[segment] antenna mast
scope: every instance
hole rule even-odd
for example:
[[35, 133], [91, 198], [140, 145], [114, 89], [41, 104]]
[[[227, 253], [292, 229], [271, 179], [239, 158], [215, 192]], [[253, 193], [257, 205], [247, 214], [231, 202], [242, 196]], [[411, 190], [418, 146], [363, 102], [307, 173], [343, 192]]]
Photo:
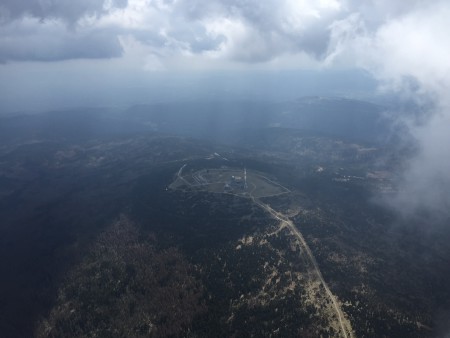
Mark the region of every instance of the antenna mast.
[[247, 176], [246, 167], [244, 167], [244, 188], [246, 191], [248, 187], [247, 186]]

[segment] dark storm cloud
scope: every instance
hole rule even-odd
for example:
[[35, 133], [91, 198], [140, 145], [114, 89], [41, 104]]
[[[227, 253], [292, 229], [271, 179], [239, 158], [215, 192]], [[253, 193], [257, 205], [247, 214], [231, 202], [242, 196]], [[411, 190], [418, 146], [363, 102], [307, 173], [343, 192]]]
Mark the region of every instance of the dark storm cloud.
[[111, 8], [125, 8], [128, 2], [127, 0], [115, 0], [108, 3], [104, 0], [3, 0], [0, 4], [0, 14], [1, 22], [5, 22], [17, 19], [26, 16], [34, 17], [42, 20], [56, 18], [65, 20], [71, 23], [75, 22], [82, 17], [86, 15], [100, 15], [106, 13]]
[[[251, 63], [267, 61], [286, 53], [306, 52], [314, 57], [323, 57], [327, 49], [329, 38], [329, 26], [333, 20], [344, 16], [347, 12], [331, 5], [327, 6], [312, 2], [279, 1], [233, 0], [194, 0], [190, 1], [181, 1], [177, 3], [177, 10], [183, 14], [186, 19], [194, 22], [204, 20], [212, 20], [216, 18], [228, 18], [241, 21], [247, 33], [247, 39], [243, 39], [242, 49], [235, 49], [229, 56], [234, 60]], [[221, 42], [234, 38], [225, 33]]]
[[[176, 0], [3, 0], [0, 5], [0, 32], [4, 39], [14, 39], [14, 42], [3, 43], [3, 60], [53, 60], [86, 57], [112, 57], [120, 55], [117, 38], [124, 35], [133, 37], [145, 45], [153, 49], [152, 53], [163, 56], [171, 56], [187, 52], [195, 55], [213, 52], [216, 59], [250, 63], [261, 63], [273, 60], [281, 56], [306, 53], [313, 59], [322, 61], [330, 51], [330, 39], [334, 23], [345, 19], [352, 14], [359, 13], [368, 28], [374, 30], [386, 21], [402, 15], [423, 4], [421, 0], [414, 0], [406, 2], [381, 0], [375, 1], [337, 0], [306, 1], [286, 0]], [[22, 37], [17, 34], [9, 36], [7, 29], [21, 27], [21, 22], [29, 18], [36, 19], [35, 31], [42, 30], [38, 24], [52, 26], [52, 20], [65, 22], [68, 26], [59, 28], [73, 31], [66, 34], [67, 43], [54, 43], [50, 45], [56, 48], [68, 48], [68, 50], [49, 51], [46, 57], [43, 52], [26, 54], [27, 45], [36, 45], [39, 39], [47, 40], [50, 38], [38, 34], [33, 38], [29, 35]], [[108, 18], [111, 30], [102, 26], [102, 33], [95, 33], [95, 27], [104, 18]], [[79, 47], [84, 40], [89, 51], [82, 52]], [[118, 10], [122, 10], [115, 18], [110, 16]], [[86, 34], [98, 35], [89, 39]], [[82, 21], [87, 18], [88, 23]], [[99, 47], [96, 51], [95, 44]]]
[[226, 38], [222, 35], [222, 36], [215, 37], [213, 38], [206, 36], [196, 39], [190, 42], [190, 50], [194, 53], [200, 53], [206, 51], [218, 50], [217, 49], [221, 44], [225, 42]]
[[2, 28], [4, 33], [0, 38], [0, 62], [17, 61], [54, 61], [79, 58], [91, 58], [89, 59], [119, 57], [122, 53], [122, 47], [116, 36], [111, 34], [109, 30], [102, 30], [84, 31], [81, 33], [65, 29], [64, 25], [54, 21], [51, 25], [36, 25], [32, 24], [23, 26], [17, 30], [14, 25]]
[[216, 50], [225, 40], [225, 36], [210, 36], [203, 26], [194, 23], [190, 24], [185, 23], [183, 24], [178, 21], [177, 26], [172, 26], [164, 35], [159, 32], [150, 30], [138, 30], [130, 31], [131, 35], [135, 37], [139, 41], [144, 44], [152, 47], [161, 48], [170, 48], [173, 50], [184, 49], [196, 54], [206, 51]]
[[[320, 13], [318, 11], [317, 16], [308, 17], [308, 11], [312, 8], [284, 8], [277, 11], [277, 2], [268, 2], [264, 5], [260, 1], [250, 0], [245, 1], [245, 5], [238, 9], [242, 2], [234, 0], [230, 2], [222, 0], [222, 3], [228, 6], [228, 11], [231, 16], [233, 12], [239, 11], [243, 17], [253, 27], [264, 36], [274, 36], [275, 39], [281, 39], [285, 40], [290, 52], [306, 52], [316, 57], [323, 56], [327, 49], [329, 38], [329, 24], [334, 20], [342, 16], [342, 12], [330, 10]], [[269, 58], [276, 56], [279, 50], [273, 49], [272, 54]], [[290, 12], [290, 9], [299, 11], [295, 13]]]
[[[174, 55], [181, 53], [203, 54], [209, 52], [216, 52], [216, 58], [247, 63], [259, 63], [271, 60], [281, 55], [300, 53], [310, 54], [313, 58], [322, 57], [327, 50], [329, 38], [329, 24], [335, 19], [344, 15], [347, 11], [340, 11], [335, 0], [324, 1], [325, 5], [312, 1], [298, 2], [290, 0], [281, 1], [231, 0], [180, 0], [176, 1], [148, 0], [119, 1], [93, 0], [72, 1], [68, 0], [44, 0], [40, 1], [6, 0], [0, 6], [1, 23], [0, 28], [3, 37], [2, 50], [2, 60], [57, 60], [92, 57], [113, 57], [121, 54], [116, 39], [121, 35], [131, 36], [150, 48], [161, 49], [154, 54], [163, 55]], [[49, 28], [54, 26], [53, 21], [64, 22], [68, 27], [59, 26], [57, 30], [66, 30], [67, 43], [57, 42], [57, 37], [64, 35], [60, 32], [50, 32]], [[15, 29], [19, 32], [29, 25], [33, 17], [35, 34], [20, 35], [10, 33]], [[94, 31], [103, 18], [109, 18], [110, 29], [102, 26], [102, 34]], [[50, 42], [48, 52], [32, 49], [40, 42]], [[118, 9], [124, 10], [116, 17], [107, 16]], [[41, 30], [51, 35], [55, 34], [56, 38], [40, 34]], [[93, 34], [92, 39], [88, 38], [86, 34]], [[86, 51], [81, 50], [84, 41]]]
[[92, 59], [117, 57], [122, 55], [123, 50], [117, 36], [117, 30], [113, 27], [106, 27], [97, 28], [91, 25], [84, 27], [78, 24], [79, 20], [88, 17], [99, 18], [115, 8], [123, 8], [127, 6], [127, 0], [116, 0], [112, 1], [98, 0], [81, 0], [77, 1], [65, 0], [43, 0], [39, 1], [23, 0], [3, 0], [0, 6], [0, 62], [17, 61], [54, 61], [85, 58]]

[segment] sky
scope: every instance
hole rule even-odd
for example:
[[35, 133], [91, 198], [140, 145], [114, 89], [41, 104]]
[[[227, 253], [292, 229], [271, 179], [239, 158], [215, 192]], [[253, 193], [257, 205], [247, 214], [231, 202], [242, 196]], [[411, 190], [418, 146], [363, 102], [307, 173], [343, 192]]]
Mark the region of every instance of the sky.
[[[311, 82], [311, 72], [315, 72], [317, 83], [311, 91], [329, 95], [366, 96], [377, 91], [395, 91], [404, 95], [433, 95], [447, 85], [448, 23], [449, 6], [446, 1], [357, 0], [119, 0], [1, 0], [0, 9], [0, 111], [38, 110], [75, 105], [103, 105], [113, 98], [126, 105], [143, 99], [147, 95], [159, 98], [173, 91], [187, 98], [194, 87], [210, 89], [213, 81], [218, 92], [234, 91], [235, 85], [226, 82], [231, 75], [244, 86], [249, 95], [254, 91], [266, 97], [268, 92], [259, 87], [290, 81], [292, 86], [305, 87]], [[273, 96], [283, 98], [284, 89], [273, 92]], [[326, 85], [334, 81], [334, 89]]]
[[[407, 121], [420, 146], [419, 152], [405, 171], [401, 188], [393, 203], [403, 210], [413, 209], [423, 205], [441, 210], [450, 209], [450, 150], [450, 95], [450, 33], [450, 3], [446, 0], [275, 0], [2, 0], [0, 8], [0, 108], [3, 112], [46, 109], [68, 106], [141, 103], [144, 99], [184, 99], [207, 92], [217, 96], [227, 93], [284, 99], [303, 93], [291, 89], [303, 86], [307, 95], [313, 90], [320, 94], [365, 95], [369, 93], [393, 93], [419, 104], [432, 102], [427, 119]], [[312, 82], [316, 83], [312, 89], [307, 86]]]

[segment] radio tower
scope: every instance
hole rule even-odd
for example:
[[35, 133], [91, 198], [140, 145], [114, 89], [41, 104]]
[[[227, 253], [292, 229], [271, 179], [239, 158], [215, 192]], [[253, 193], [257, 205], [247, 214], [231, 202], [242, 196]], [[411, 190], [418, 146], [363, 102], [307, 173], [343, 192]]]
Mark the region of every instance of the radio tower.
[[248, 186], [247, 185], [247, 176], [246, 167], [244, 167], [244, 190], [247, 190]]

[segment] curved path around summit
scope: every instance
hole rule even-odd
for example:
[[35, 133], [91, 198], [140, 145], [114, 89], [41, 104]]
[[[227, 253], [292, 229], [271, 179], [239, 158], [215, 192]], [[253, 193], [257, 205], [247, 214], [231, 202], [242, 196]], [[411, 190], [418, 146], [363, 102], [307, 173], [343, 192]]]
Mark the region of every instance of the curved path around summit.
[[354, 338], [353, 332], [350, 321], [346, 318], [336, 298], [331, 291], [324, 279], [317, 262], [313, 254], [300, 231], [296, 228], [292, 221], [288, 217], [281, 213], [276, 211], [267, 204], [262, 202], [250, 194], [250, 196], [253, 202], [268, 212], [276, 219], [280, 221], [281, 225], [285, 225], [290, 231], [300, 242], [310, 262], [314, 268], [315, 273], [322, 284], [328, 296], [331, 300], [338, 319], [342, 334], [343, 337], [348, 338]]

